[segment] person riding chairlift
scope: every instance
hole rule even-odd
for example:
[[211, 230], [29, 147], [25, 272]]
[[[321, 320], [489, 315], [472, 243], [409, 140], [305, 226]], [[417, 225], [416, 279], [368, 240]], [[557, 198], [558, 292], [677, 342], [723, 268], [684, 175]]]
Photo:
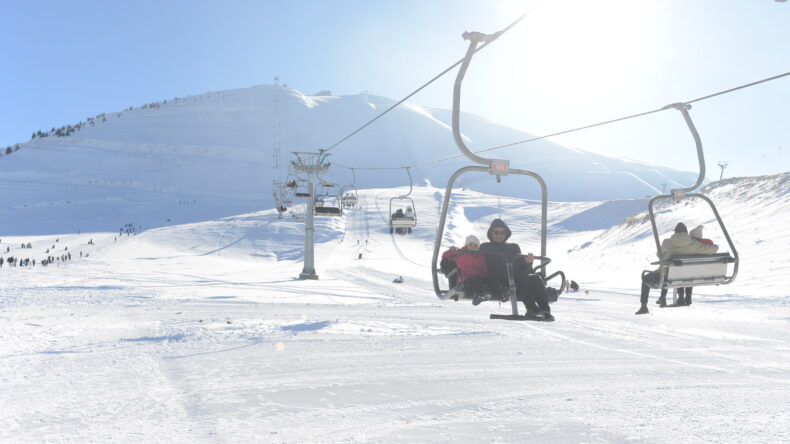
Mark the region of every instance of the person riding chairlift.
[[502, 256], [487, 256], [487, 266], [492, 279], [496, 284], [505, 286], [509, 283], [506, 260], [513, 263], [513, 270], [516, 289], [517, 299], [523, 302], [527, 310], [527, 316], [538, 318], [544, 321], [554, 321], [554, 317], [551, 313], [546, 294], [546, 285], [541, 276], [535, 273], [533, 267], [534, 257], [532, 253], [528, 253], [525, 258], [520, 256], [521, 250], [518, 244], [507, 242], [512, 233], [508, 226], [500, 219], [494, 219], [488, 229], [487, 236], [490, 242], [481, 243], [480, 250], [501, 255]]
[[[676, 225], [673, 235], [669, 238], [664, 239], [661, 244], [661, 253], [660, 260], [667, 260], [677, 255], [710, 254], [715, 254], [718, 250], [718, 246], [714, 244], [707, 244], [689, 236], [687, 228], [685, 224], [681, 222]], [[639, 315], [649, 313], [647, 306], [650, 288], [648, 283], [657, 284], [659, 280], [659, 270], [655, 270], [643, 275], [643, 279], [640, 298], [640, 308], [635, 314]], [[685, 288], [678, 288], [679, 299], [677, 305], [690, 305], [690, 286], [688, 293], [689, 293], [688, 304], [684, 296]], [[666, 305], [667, 288], [662, 288], [658, 302], [662, 307]]]
[[460, 281], [463, 285], [465, 293], [473, 298], [473, 305], [478, 305], [483, 301], [488, 299], [485, 295], [495, 289], [494, 283], [488, 275], [488, 270], [486, 256], [482, 254], [460, 254], [463, 252], [471, 252], [478, 251], [480, 247], [480, 241], [476, 236], [471, 235], [466, 238], [464, 247], [460, 249], [452, 247], [442, 254], [442, 267], [446, 270], [445, 274], [449, 274], [453, 268], [457, 268], [460, 275]]

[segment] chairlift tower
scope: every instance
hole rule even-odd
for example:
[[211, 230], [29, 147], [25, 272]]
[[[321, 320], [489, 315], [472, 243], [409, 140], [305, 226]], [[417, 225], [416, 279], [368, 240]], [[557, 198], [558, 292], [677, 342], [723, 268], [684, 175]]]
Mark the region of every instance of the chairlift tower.
[[281, 135], [280, 110], [280, 100], [276, 91], [273, 101], [272, 137], [273, 159], [273, 167], [276, 171], [280, 166], [280, 157]]
[[306, 176], [309, 196], [305, 211], [305, 241], [304, 264], [303, 269], [299, 276], [299, 279], [312, 279], [317, 280], [318, 276], [315, 271], [314, 262], [314, 217], [315, 197], [314, 182], [320, 174], [324, 174], [329, 168], [331, 164], [325, 161], [329, 154], [322, 150], [316, 153], [312, 152], [293, 152], [297, 159], [290, 162], [296, 172], [302, 173]]
[[717, 165], [721, 168], [720, 181], [723, 179], [723, 174], [724, 170], [728, 167], [729, 163], [730, 162], [724, 161], [719, 161]]

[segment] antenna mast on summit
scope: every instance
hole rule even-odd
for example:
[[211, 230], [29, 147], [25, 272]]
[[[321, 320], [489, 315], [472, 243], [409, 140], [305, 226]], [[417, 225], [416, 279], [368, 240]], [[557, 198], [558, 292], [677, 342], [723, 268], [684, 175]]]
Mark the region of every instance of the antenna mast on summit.
[[720, 161], [719, 160], [718, 165], [721, 169], [720, 180], [722, 180], [724, 171], [728, 166], [729, 164], [729, 162], [725, 161]]
[[273, 102], [272, 136], [273, 152], [273, 165], [275, 170], [279, 169], [280, 165], [281, 126], [280, 117], [279, 81], [279, 78], [275, 76], [274, 80], [275, 92]]

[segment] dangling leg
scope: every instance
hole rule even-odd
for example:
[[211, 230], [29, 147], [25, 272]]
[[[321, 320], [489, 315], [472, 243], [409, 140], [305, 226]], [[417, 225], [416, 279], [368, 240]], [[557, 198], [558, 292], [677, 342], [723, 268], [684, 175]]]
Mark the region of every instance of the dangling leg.
[[540, 311], [534, 297], [534, 293], [529, 290], [530, 283], [526, 268], [517, 263], [514, 267], [515, 279], [517, 295], [518, 300], [523, 301], [527, 311], [527, 316], [536, 316], [540, 314]]
[[507, 266], [503, 258], [492, 256], [487, 256], [486, 260], [489, 274], [488, 279], [495, 293], [504, 293], [504, 289], [509, 286], [509, 282], [507, 270]]
[[463, 282], [465, 291], [467, 295], [473, 297], [473, 305], [479, 305], [480, 303], [490, 299], [490, 293], [488, 293], [484, 287], [483, 277], [478, 275], [477, 276], [473, 276], [467, 279]]
[[554, 321], [554, 317], [550, 314], [550, 308], [546, 296], [546, 286], [542, 277], [536, 273], [528, 276], [528, 286], [527, 291], [529, 296], [537, 306], [544, 321]]
[[662, 291], [661, 292], [660, 296], [656, 302], [656, 304], [661, 305], [659, 306], [664, 307], [667, 305], [666, 302], [666, 298], [668, 290], [669, 289], [664, 288], [660, 290]]
[[693, 287], [686, 287], [685, 290], [685, 305], [689, 306], [690, 305], [692, 304], [692, 293]]
[[646, 283], [642, 283], [640, 301], [641, 305], [639, 310], [635, 314], [639, 315], [649, 313], [647, 305], [650, 288]]
[[682, 306], [686, 305], [685, 298], [685, 289], [684, 287], [681, 287], [677, 288], [678, 298], [676, 304], [678, 306]]

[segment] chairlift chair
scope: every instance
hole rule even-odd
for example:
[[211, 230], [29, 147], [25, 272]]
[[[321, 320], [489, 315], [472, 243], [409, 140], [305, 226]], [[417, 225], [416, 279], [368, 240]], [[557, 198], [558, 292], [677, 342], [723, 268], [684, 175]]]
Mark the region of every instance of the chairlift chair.
[[[354, 168], [351, 168], [353, 179], [353, 183], [341, 189], [342, 203], [344, 207], [353, 207], [357, 205], [358, 201], [358, 194], [356, 186], [356, 177], [355, 173]], [[352, 189], [353, 193], [345, 191], [349, 188]]]
[[342, 205], [345, 207], [355, 207], [358, 202], [358, 201], [357, 197], [352, 194], [344, 194], [342, 198]]
[[[676, 189], [672, 190], [670, 194], [656, 196], [649, 201], [648, 206], [649, 214], [658, 256], [663, 257], [655, 215], [654, 206], [656, 202], [663, 200], [670, 200], [677, 202], [687, 199], [701, 199], [709, 205], [720, 227], [729, 246], [730, 252], [710, 255], [689, 255], [675, 256], [669, 259], [654, 262], [650, 265], [658, 265], [659, 275], [657, 281], [642, 281], [652, 289], [673, 289], [673, 302], [670, 306], [677, 306], [677, 288], [728, 284], [732, 282], [737, 275], [739, 266], [739, 256], [719, 213], [712, 200], [703, 194], [695, 193], [689, 193], [701, 185], [705, 177], [705, 166], [702, 142], [688, 111], [692, 106], [685, 103], [670, 104], [666, 108], [674, 108], [680, 111], [695, 141], [700, 172], [697, 182], [688, 188]], [[643, 276], [650, 271], [645, 269]], [[728, 264], [732, 264], [731, 271]]]
[[[460, 151], [473, 161], [484, 166], [468, 166], [460, 168], [449, 178], [442, 205], [442, 209], [436, 235], [432, 260], [432, 276], [435, 295], [442, 300], [454, 300], [471, 299], [466, 293], [459, 279], [454, 279], [452, 270], [445, 277], [449, 278], [450, 288], [446, 290], [440, 289], [439, 274], [443, 274], [443, 270], [438, 266], [447, 215], [453, 187], [460, 176], [467, 173], [476, 172], [496, 176], [497, 182], [501, 182], [503, 176], [514, 175], [522, 175], [534, 178], [538, 183], [541, 189], [541, 254], [534, 257], [542, 262], [535, 270], [546, 282], [558, 276], [562, 278], [557, 295], [561, 294], [565, 287], [565, 274], [560, 270], [548, 276], [546, 268], [551, 261], [546, 252], [547, 214], [547, 188], [545, 182], [541, 176], [531, 171], [510, 168], [508, 160], [487, 159], [476, 155], [465, 145], [460, 132], [460, 95], [462, 82], [478, 43], [492, 37], [477, 33], [464, 33], [464, 38], [471, 41], [455, 81], [453, 99], [452, 122], [452, 130], [455, 142]], [[519, 315], [514, 274], [515, 261], [525, 258], [522, 254], [512, 262], [505, 260], [508, 277], [508, 284], [503, 292], [503, 296], [510, 300], [512, 311], [511, 315], [491, 314], [490, 319], [527, 320], [526, 316]], [[465, 254], [492, 254], [488, 252], [473, 251]]]
[[348, 208], [354, 207], [358, 202], [356, 191], [355, 187], [353, 193], [347, 191], [348, 188], [353, 188], [353, 185], [349, 186], [341, 187], [340, 191], [341, 199], [341, 203], [343, 207]]
[[[390, 233], [396, 231], [400, 234], [406, 233], [410, 233], [417, 223], [416, 212], [414, 212], [414, 202], [411, 198], [403, 196], [397, 196], [390, 199], [390, 218], [389, 223]], [[402, 212], [401, 204], [393, 205], [394, 201], [407, 202], [405, 208], [412, 208], [412, 216], [406, 216], [406, 214]], [[396, 208], [394, 212], [393, 211], [394, 206]]]
[[[397, 196], [390, 199], [389, 210], [389, 225], [390, 233], [395, 232], [399, 234], [412, 233], [412, 228], [416, 227], [417, 221], [416, 207], [412, 198], [409, 197], [413, 189], [412, 177], [408, 166], [406, 170], [409, 177], [409, 192], [403, 195]], [[409, 208], [412, 214], [405, 214], [404, 209], [408, 212]], [[397, 200], [400, 204], [393, 205]]]
[[339, 203], [339, 199], [335, 196], [324, 194], [316, 197], [314, 209], [314, 214], [317, 216], [329, 216], [338, 217], [342, 215], [342, 209]]

